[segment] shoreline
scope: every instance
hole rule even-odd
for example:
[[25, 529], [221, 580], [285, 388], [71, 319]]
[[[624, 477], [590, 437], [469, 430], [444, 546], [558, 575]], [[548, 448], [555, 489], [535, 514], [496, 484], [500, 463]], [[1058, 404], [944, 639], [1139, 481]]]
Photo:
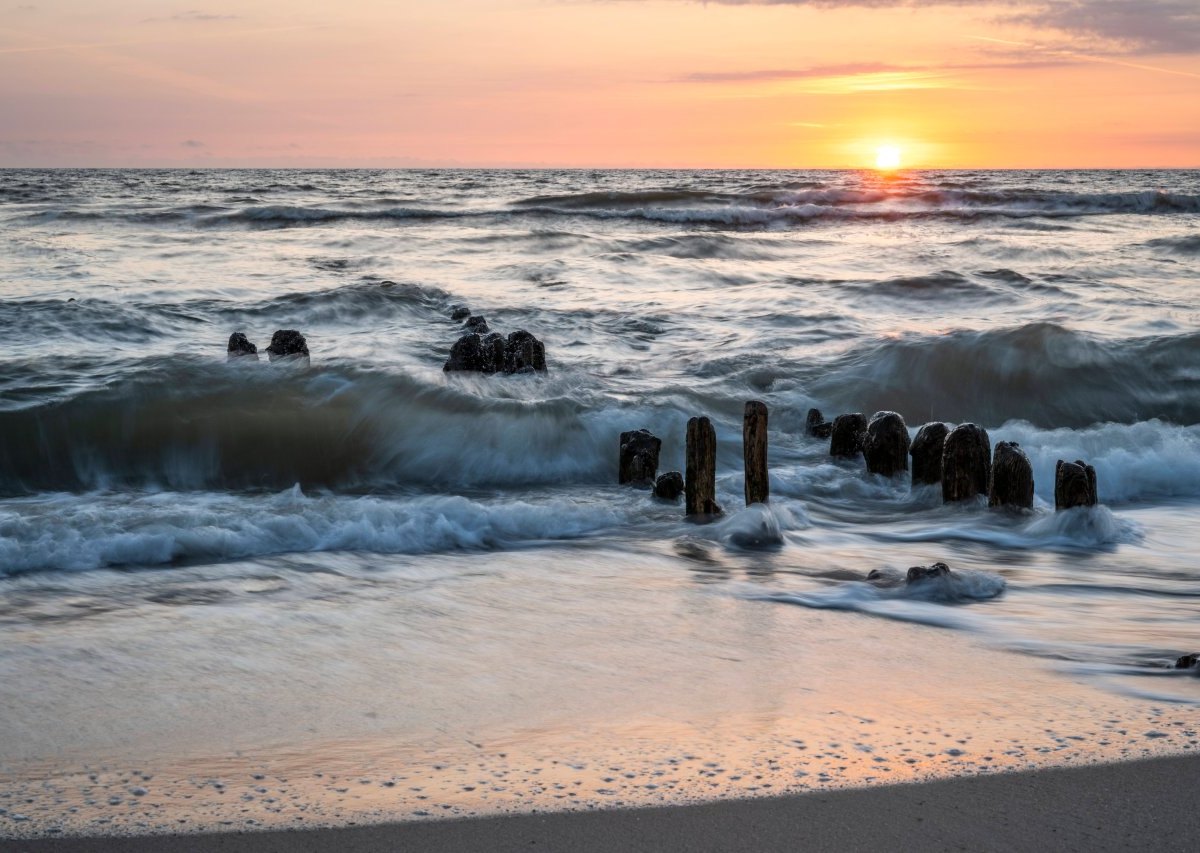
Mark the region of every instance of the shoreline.
[[39, 853], [101, 853], [155, 851], [182, 853], [336, 850], [345, 851], [421, 850], [443, 851], [552, 849], [557, 851], [660, 850], [906, 849], [960, 849], [985, 850], [1054, 848], [1096, 851], [1141, 849], [1188, 850], [1200, 846], [1200, 826], [1194, 819], [1194, 782], [1200, 772], [1200, 754], [1124, 762], [963, 777], [925, 782], [663, 807], [544, 813], [342, 827], [164, 835], [67, 837], [0, 841], [0, 851]]

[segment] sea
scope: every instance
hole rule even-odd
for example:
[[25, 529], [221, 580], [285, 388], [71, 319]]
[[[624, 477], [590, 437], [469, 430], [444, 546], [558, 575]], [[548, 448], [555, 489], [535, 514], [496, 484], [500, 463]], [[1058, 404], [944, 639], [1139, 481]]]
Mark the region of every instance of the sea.
[[[456, 815], [510, 807], [664, 803], [673, 797], [752, 795], [901, 774], [981, 772], [1010, 753], [962, 745], [991, 718], [998, 732], [1056, 731], [1046, 750], [1024, 739], [1009, 766], [1069, 747], [1073, 761], [1095, 760], [1124, 736], [1167, 752], [1196, 748], [1200, 677], [1173, 664], [1200, 644], [1200, 171], [635, 171], [631, 170], [0, 170], [0, 831], [155, 827], [266, 824], [297, 816], [297, 778], [342, 782], [303, 794], [310, 821]], [[989, 510], [984, 499], [944, 506], [939, 488], [871, 474], [804, 430], [810, 407], [825, 414], [899, 412], [913, 435], [924, 422], [975, 423], [1029, 455], [1036, 485], [1032, 511]], [[696, 524], [679, 504], [617, 482], [620, 433], [645, 428], [662, 439], [659, 472], [683, 471], [686, 423], [706, 415], [716, 428], [718, 520]], [[546, 373], [484, 375], [442, 370], [466, 309], [503, 334], [525, 329], [545, 343]], [[770, 501], [745, 506], [742, 442], [744, 404], [767, 403]], [[1055, 512], [1054, 471], [1058, 459], [1094, 465], [1100, 505]], [[932, 713], [952, 737], [926, 755], [896, 734], [838, 736], [889, 719], [914, 737]], [[271, 362], [264, 349], [281, 328], [304, 334], [311, 357]], [[869, 582], [940, 560], [951, 575], [923, 584]], [[166, 781], [216, 805], [185, 807], [153, 787]], [[260, 357], [226, 358], [235, 331], [257, 344]], [[1092, 730], [1073, 735], [1064, 720], [1085, 706]], [[826, 730], [822, 764], [796, 758]], [[430, 778], [469, 766], [427, 801]], [[233, 810], [235, 776], [249, 787]]]

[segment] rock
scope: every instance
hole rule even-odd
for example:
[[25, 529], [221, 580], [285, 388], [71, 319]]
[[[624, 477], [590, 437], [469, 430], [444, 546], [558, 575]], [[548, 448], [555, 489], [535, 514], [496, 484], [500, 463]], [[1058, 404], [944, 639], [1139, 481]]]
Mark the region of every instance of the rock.
[[298, 330], [276, 330], [272, 336], [271, 342], [266, 350], [272, 363], [278, 359], [300, 357], [309, 358], [309, 352], [305, 338]]
[[491, 331], [484, 316], [469, 316], [464, 325], [471, 332], [479, 334], [485, 334]]
[[451, 307], [450, 312], [451, 321], [461, 321], [471, 316], [471, 312], [468, 307], [460, 305], [456, 305]]
[[1072, 463], [1059, 459], [1056, 466], [1055, 489], [1055, 502], [1056, 510], [1065, 510], [1080, 506], [1095, 506], [1098, 502], [1096, 475], [1094, 468], [1080, 460]]
[[901, 416], [893, 411], [876, 412], [868, 424], [863, 449], [867, 470], [872, 473], [891, 477], [907, 471], [909, 467], [910, 440], [906, 424]]
[[494, 365], [491, 352], [484, 349], [483, 340], [478, 334], [470, 333], [460, 338], [454, 344], [443, 368], [445, 372], [461, 371], [494, 372]]
[[501, 334], [493, 332], [482, 337], [481, 342], [482, 355], [481, 356], [482, 372], [489, 374], [504, 372], [506, 360], [506, 342]]
[[509, 335], [505, 346], [504, 359], [504, 371], [509, 373], [546, 372], [545, 348], [542, 342], [529, 332], [522, 330], [518, 330]]
[[859, 413], [840, 415], [833, 421], [831, 432], [830, 454], [835, 457], [852, 458], [858, 455], [862, 451], [867, 427], [867, 419], [863, 414]]
[[661, 440], [645, 429], [621, 433], [619, 459], [619, 483], [650, 487], [654, 486], [661, 446]]
[[826, 439], [830, 438], [832, 430], [832, 424], [825, 421], [821, 412], [817, 408], [812, 408], [807, 412], [806, 425], [806, 434], [812, 437]]
[[1034, 483], [1031, 463], [1024, 451], [1015, 442], [998, 442], [995, 448], [992, 464], [988, 493], [989, 497], [989, 506], [1031, 509], [1033, 505], [1034, 493]]
[[986, 495], [990, 477], [991, 447], [987, 431], [972, 423], [958, 425], [946, 436], [942, 459], [942, 489], [944, 502], [955, 502], [973, 499], [979, 495]]
[[676, 502], [686, 489], [682, 472], [672, 471], [659, 476], [655, 483], [653, 493], [656, 498]]
[[257, 360], [258, 356], [257, 347], [249, 341], [245, 334], [241, 332], [234, 332], [229, 339], [227, 349], [227, 357], [232, 358], [249, 355], [253, 355]]
[[1174, 668], [1179, 669], [1193, 669], [1200, 668], [1200, 653], [1186, 654], [1178, 658], [1175, 663]]
[[949, 430], [944, 423], [932, 422], [924, 425], [919, 429], [911, 445], [910, 452], [912, 459], [912, 483], [931, 485], [942, 481], [942, 460], [945, 440]]
[[951, 574], [949, 567], [945, 563], [937, 562], [929, 566], [917, 566], [909, 568], [906, 577], [906, 583], [910, 584], [940, 577], [947, 576]]

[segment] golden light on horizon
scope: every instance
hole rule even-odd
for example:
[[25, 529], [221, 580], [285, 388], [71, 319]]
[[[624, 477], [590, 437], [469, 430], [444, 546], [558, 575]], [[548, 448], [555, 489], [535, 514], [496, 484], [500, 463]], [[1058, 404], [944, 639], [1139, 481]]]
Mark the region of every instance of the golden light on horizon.
[[875, 161], [875, 168], [881, 171], [893, 171], [899, 169], [902, 161], [901, 150], [897, 145], [883, 145], [876, 148]]

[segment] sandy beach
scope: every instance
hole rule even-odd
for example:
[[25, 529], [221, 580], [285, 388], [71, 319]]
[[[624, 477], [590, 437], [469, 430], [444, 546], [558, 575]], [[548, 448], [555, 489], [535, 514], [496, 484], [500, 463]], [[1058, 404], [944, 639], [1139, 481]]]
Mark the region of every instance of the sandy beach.
[[436, 852], [546, 850], [580, 853], [611, 851], [664, 851], [888, 850], [895, 849], [998, 851], [1002, 850], [1123, 851], [1189, 851], [1200, 845], [1200, 826], [1195, 819], [1195, 797], [1200, 758], [1190, 756], [1087, 767], [1008, 774], [787, 797], [720, 802], [694, 806], [502, 817], [327, 829], [165, 836], [45, 839], [36, 841], [0, 841], [0, 850], [33, 853], [211, 853], [285, 853], [336, 850], [351, 853], [407, 850]]

